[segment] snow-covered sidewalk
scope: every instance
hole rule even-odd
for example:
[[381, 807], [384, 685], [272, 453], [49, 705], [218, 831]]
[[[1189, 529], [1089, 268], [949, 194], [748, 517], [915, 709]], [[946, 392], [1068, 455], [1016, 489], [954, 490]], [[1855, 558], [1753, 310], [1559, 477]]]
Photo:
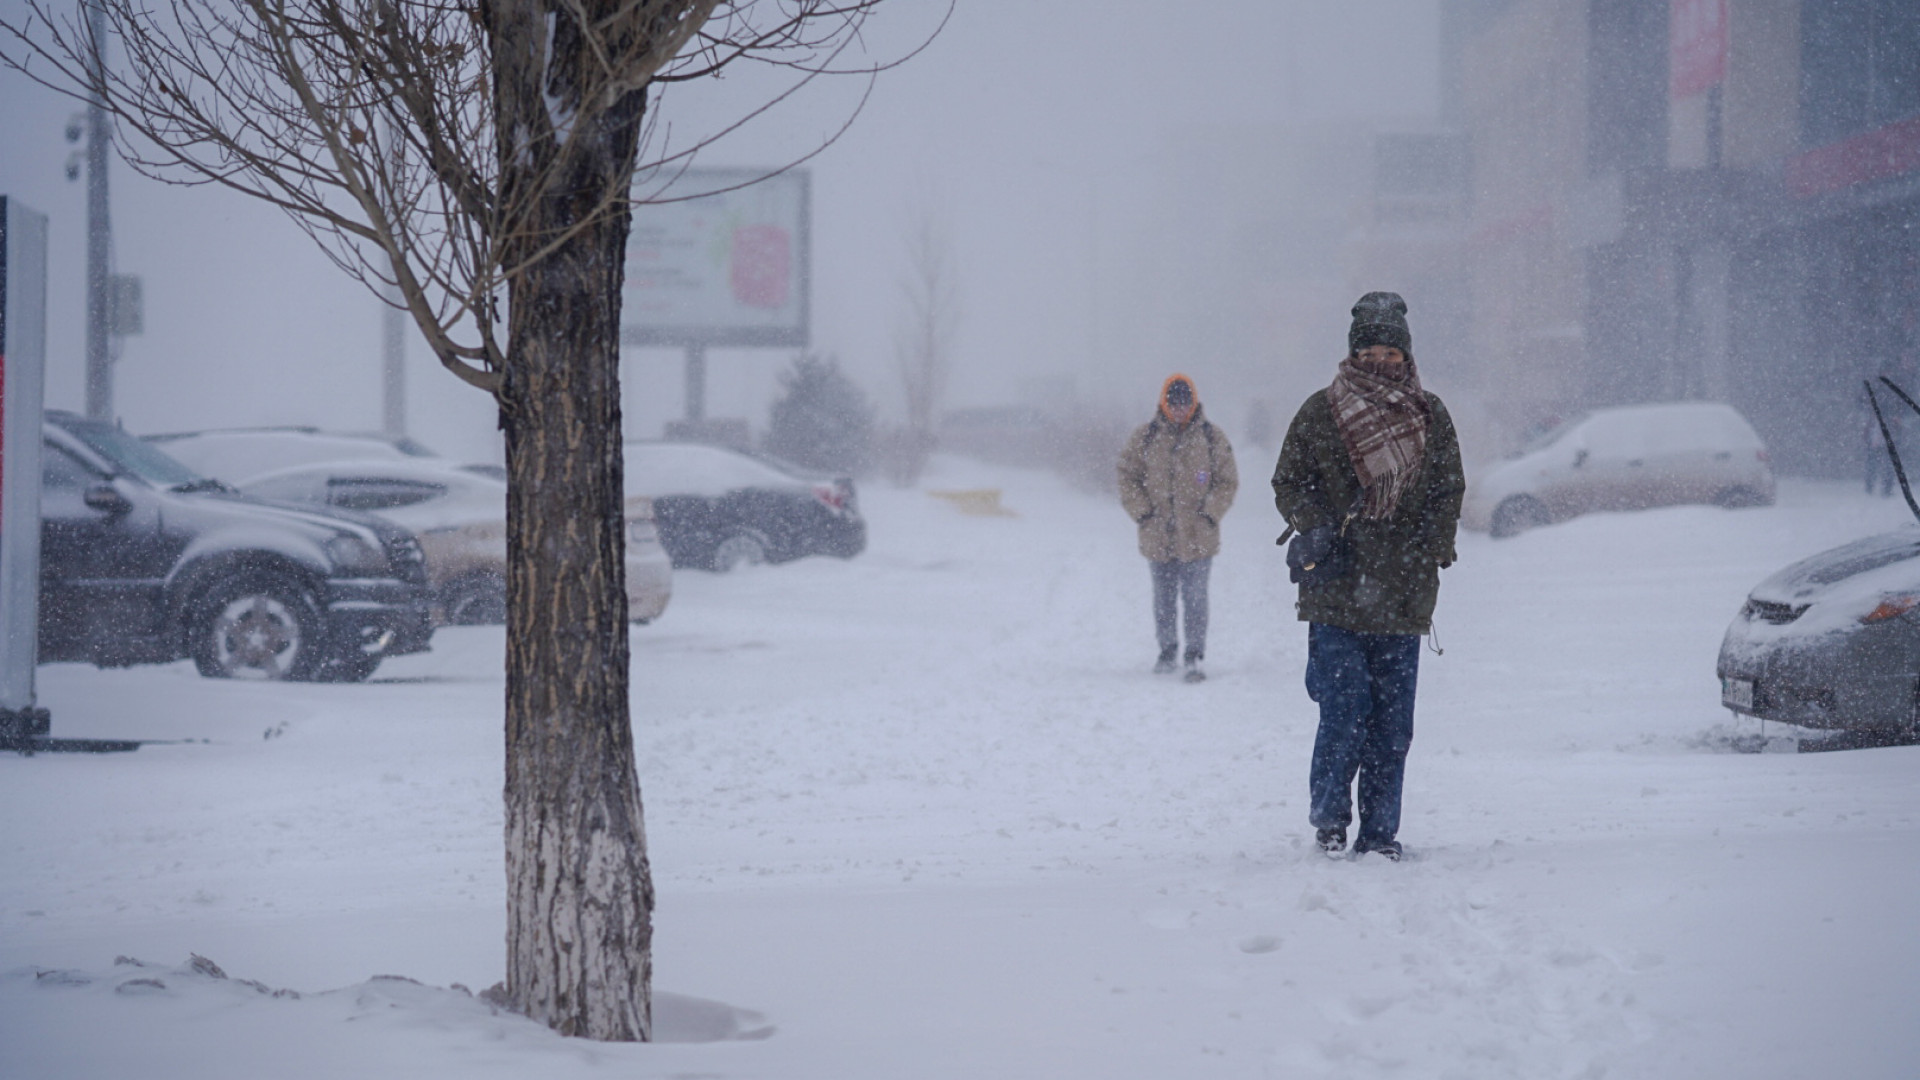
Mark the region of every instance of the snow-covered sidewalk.
[[1119, 508], [1044, 475], [941, 460], [927, 488], [999, 487], [1015, 518], [968, 517], [922, 491], [862, 490], [873, 545], [863, 557], [677, 577], [673, 607], [635, 635], [635, 726], [656, 882], [660, 1044], [615, 1047], [560, 1039], [471, 995], [502, 977], [499, 629], [443, 629], [432, 653], [391, 662], [366, 686], [276, 686], [202, 681], [188, 665], [108, 671], [58, 664], [40, 671], [56, 734], [191, 740], [109, 757], [0, 758], [0, 1077], [673, 1076], [816, 1078], [1142, 1077], [1908, 1077], [1920, 1056], [1919, 747], [1810, 755], [1733, 755], [1712, 669], [1721, 632], [1753, 583], [1794, 558], [1904, 520], [1904, 508], [1836, 485], [1786, 482], [1779, 507], [1733, 512], [1701, 507], [1593, 517], [1499, 542], [1468, 533], [1442, 587], [1437, 654], [1426, 653], [1404, 824], [1409, 861], [1329, 861], [1312, 850], [1303, 797], [1315, 715], [1300, 686], [1305, 649], [1255, 461], [1214, 571], [1208, 683], [1154, 678], [1146, 569]]

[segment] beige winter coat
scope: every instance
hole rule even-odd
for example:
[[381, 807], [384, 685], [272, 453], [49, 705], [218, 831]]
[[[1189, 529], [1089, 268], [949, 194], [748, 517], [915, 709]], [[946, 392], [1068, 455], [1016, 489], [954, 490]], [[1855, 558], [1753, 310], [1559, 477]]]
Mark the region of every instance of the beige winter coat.
[[1178, 426], [1161, 413], [1131, 434], [1118, 462], [1118, 482], [1122, 506], [1137, 523], [1140, 554], [1153, 561], [1188, 561], [1215, 556], [1220, 551], [1219, 522], [1233, 501], [1239, 482], [1229, 439], [1206, 419], [1198, 407], [1188, 424]]

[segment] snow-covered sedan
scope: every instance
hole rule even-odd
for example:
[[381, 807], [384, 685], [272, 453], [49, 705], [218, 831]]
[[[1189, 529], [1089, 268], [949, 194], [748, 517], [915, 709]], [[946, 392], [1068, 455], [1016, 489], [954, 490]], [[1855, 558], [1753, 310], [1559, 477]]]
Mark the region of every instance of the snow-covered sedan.
[[[347, 460], [297, 466], [266, 473], [242, 485], [241, 490], [257, 498], [288, 503], [325, 506], [377, 514], [416, 532], [425, 555], [428, 574], [441, 620], [455, 625], [505, 622], [506, 532], [506, 482], [489, 471], [429, 458]], [[644, 623], [658, 617], [668, 605], [672, 589], [670, 562], [659, 540], [648, 499], [627, 499], [626, 577], [630, 620]]]
[[675, 566], [724, 572], [749, 563], [782, 563], [817, 554], [849, 559], [864, 550], [868, 534], [851, 478], [815, 478], [765, 460], [719, 447], [689, 443], [634, 441], [625, 444], [625, 495], [652, 499], [662, 542]]
[[1532, 441], [1521, 453], [1472, 477], [1462, 513], [1462, 525], [1500, 538], [1595, 511], [1628, 510], [1691, 503], [1714, 504], [1732, 508], [1771, 505], [1776, 494], [1765, 445], [1745, 418], [1728, 404], [1707, 402], [1678, 402], [1599, 409], [1574, 417]]
[[1783, 569], [1756, 586], [1725, 634], [1717, 666], [1724, 706], [1741, 713], [1810, 728], [1851, 730], [1892, 738], [1920, 737], [1920, 525], [1912, 525], [1825, 551]]

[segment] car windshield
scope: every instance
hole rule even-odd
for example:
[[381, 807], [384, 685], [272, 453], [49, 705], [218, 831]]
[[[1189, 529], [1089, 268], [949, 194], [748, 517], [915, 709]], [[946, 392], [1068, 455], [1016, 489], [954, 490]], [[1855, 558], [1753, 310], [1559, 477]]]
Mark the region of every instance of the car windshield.
[[1513, 456], [1529, 454], [1552, 445], [1586, 418], [1587, 414], [1579, 413], [1562, 419], [1549, 421], [1537, 426], [1524, 437], [1520, 449]]
[[216, 484], [141, 439], [114, 427], [98, 423], [78, 423], [62, 426], [65, 430], [122, 470], [160, 488], [183, 488], [202, 489]]

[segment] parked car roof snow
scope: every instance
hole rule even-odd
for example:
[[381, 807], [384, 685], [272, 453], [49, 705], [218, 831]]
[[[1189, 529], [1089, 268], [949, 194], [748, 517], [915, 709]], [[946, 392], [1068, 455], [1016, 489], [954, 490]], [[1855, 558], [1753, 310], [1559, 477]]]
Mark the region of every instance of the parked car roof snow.
[[332, 461], [368, 459], [399, 460], [438, 458], [433, 451], [412, 439], [370, 434], [327, 432], [310, 426], [218, 429], [150, 435], [145, 438], [199, 473], [239, 486], [269, 472], [292, 466]]

